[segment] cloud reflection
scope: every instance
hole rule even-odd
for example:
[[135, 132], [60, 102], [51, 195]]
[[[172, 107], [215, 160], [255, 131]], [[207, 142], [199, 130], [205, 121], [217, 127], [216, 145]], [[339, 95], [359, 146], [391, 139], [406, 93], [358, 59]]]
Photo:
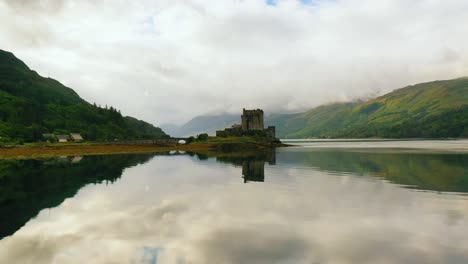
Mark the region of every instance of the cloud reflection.
[[368, 264], [409, 263], [465, 263], [468, 259], [468, 202], [461, 197], [411, 191], [374, 178], [347, 176], [337, 177], [325, 172], [283, 163], [279, 155], [278, 165], [264, 167], [268, 180], [264, 183], [244, 185], [239, 179], [241, 168], [191, 157], [167, 157], [159, 156], [145, 164], [125, 170], [121, 180], [111, 185], [90, 185], [80, 190], [73, 199], [68, 199], [57, 208], [42, 212], [14, 235], [0, 241], [0, 263], [151, 263], [166, 264], [194, 263], [353, 263]]

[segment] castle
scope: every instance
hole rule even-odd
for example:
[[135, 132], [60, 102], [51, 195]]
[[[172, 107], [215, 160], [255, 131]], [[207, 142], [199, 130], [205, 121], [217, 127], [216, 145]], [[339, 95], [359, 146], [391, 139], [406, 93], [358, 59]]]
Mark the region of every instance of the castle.
[[251, 110], [246, 110], [244, 107], [241, 117], [241, 125], [236, 124], [229, 128], [215, 132], [217, 137], [238, 136], [260, 136], [268, 138], [275, 138], [275, 126], [269, 126], [266, 130], [264, 127], [264, 114], [263, 110], [259, 109]]
[[256, 130], [262, 130], [264, 129], [263, 116], [263, 110], [259, 109], [253, 110], [245, 110], [245, 108], [243, 109], [243, 113], [241, 116], [242, 124], [241, 126], [243, 131]]

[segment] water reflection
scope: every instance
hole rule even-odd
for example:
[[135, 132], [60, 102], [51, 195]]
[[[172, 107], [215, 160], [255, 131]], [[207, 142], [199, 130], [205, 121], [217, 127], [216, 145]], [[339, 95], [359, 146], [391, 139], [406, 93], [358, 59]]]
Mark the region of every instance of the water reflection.
[[453, 192], [468, 193], [468, 154], [464, 153], [450, 153], [414, 152], [391, 150], [374, 150], [370, 151], [342, 149], [285, 149], [278, 153], [279, 159], [281, 164], [291, 166], [303, 166], [312, 168], [327, 172], [331, 172], [341, 174], [349, 174], [367, 176], [376, 176], [402, 186], [401, 187], [442, 192]]
[[[4, 238], [0, 242], [0, 263], [157, 263], [161, 264], [204, 263], [346, 263], [374, 264], [401, 263], [468, 263], [468, 202], [465, 197], [453, 194], [441, 195], [436, 192], [416, 192], [403, 187], [449, 192], [467, 192], [467, 154], [416, 153], [379, 151], [309, 150], [292, 148], [287, 149], [250, 152], [192, 153], [169, 153], [162, 155], [125, 155], [84, 157], [77, 163], [70, 157], [54, 160], [0, 161], [0, 182], [1, 194], [0, 214]], [[261, 182], [261, 184], [244, 184], [244, 182]]]
[[104, 182], [112, 183], [120, 178], [124, 169], [147, 161], [154, 155], [143, 155], [94, 156], [83, 157], [79, 156], [40, 160], [6, 160], [0, 161], [0, 239], [12, 234], [43, 209], [55, 207], [59, 205], [67, 198], [73, 197], [79, 189], [88, 184], [96, 184]]
[[215, 153], [214, 155], [218, 162], [231, 163], [238, 166], [242, 166], [242, 178], [244, 179], [244, 183], [253, 182], [265, 182], [265, 163], [272, 165], [276, 164], [276, 149], [259, 149], [261, 150], [246, 152], [235, 152]]

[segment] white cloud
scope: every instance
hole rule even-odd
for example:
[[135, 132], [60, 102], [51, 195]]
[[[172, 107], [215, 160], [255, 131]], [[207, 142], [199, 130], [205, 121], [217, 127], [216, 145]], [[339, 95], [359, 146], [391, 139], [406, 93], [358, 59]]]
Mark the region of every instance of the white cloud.
[[348, 100], [383, 92], [418, 82], [452, 78], [468, 75], [467, 51], [468, 3], [462, 0], [445, 1], [429, 0], [408, 1], [404, 0], [379, 0], [316, 1], [311, 5], [304, 5], [297, 1], [278, 1], [274, 7], [262, 1], [144, 0], [136, 1], [66, 0], [22, 1], [0, 0], [0, 40], [2, 48], [13, 52], [39, 73], [53, 77], [73, 88], [88, 101], [116, 106], [125, 113], [155, 123], [184, 121], [198, 114], [223, 110], [238, 112], [244, 107], [261, 107], [269, 111], [302, 110], [327, 102]]

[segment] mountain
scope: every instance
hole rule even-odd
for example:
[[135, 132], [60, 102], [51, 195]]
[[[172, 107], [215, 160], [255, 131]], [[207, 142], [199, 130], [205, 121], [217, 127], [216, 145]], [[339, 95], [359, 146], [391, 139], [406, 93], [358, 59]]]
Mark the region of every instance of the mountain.
[[277, 136], [285, 138], [362, 138], [373, 137], [396, 138], [427, 138], [468, 137], [468, 78], [459, 78], [453, 80], [437, 81], [419, 84], [399, 89], [380, 97], [364, 102], [339, 103], [321, 106], [306, 112], [290, 115], [271, 115], [265, 122], [269, 125], [275, 125], [277, 129]]
[[278, 137], [285, 138], [298, 131], [307, 130], [311, 133], [321, 133], [325, 130], [331, 130], [339, 128], [339, 127], [346, 117], [345, 115], [346, 111], [358, 104], [352, 101], [351, 103], [339, 103], [322, 106], [320, 106], [312, 110], [305, 113], [291, 114], [274, 114], [266, 117], [265, 124], [269, 126], [276, 126], [276, 132]]
[[162, 128], [170, 134], [174, 136], [184, 137], [185, 136], [195, 136], [202, 133], [206, 133], [210, 135], [215, 135], [216, 130], [221, 130], [234, 124], [240, 124], [241, 120], [240, 114], [221, 114], [219, 115], [206, 115], [198, 116], [192, 119], [183, 125], [182, 126], [178, 126], [170, 124], [161, 125]]
[[63, 134], [73, 132], [80, 133], [88, 140], [138, 139], [145, 138], [157, 138], [167, 136], [161, 129], [143, 121], [130, 117], [125, 117], [113, 107], [105, 108], [90, 104], [84, 100], [73, 90], [52, 79], [43, 77], [31, 69], [23, 62], [15, 57], [12, 53], [0, 50], [0, 141], [20, 140], [27, 141], [35, 141], [41, 139], [43, 133], [50, 133]]
[[[275, 125], [277, 136], [281, 138], [366, 138], [371, 137], [394, 138], [427, 138], [468, 137], [468, 78], [460, 78], [452, 80], [437, 81], [409, 86], [399, 89], [380, 97], [370, 100], [323, 105], [302, 113], [286, 114], [275, 114], [265, 115], [265, 126]], [[222, 114], [209, 116], [197, 116], [181, 127], [167, 125], [163, 126], [174, 135], [181, 136], [186, 136], [204, 133], [214, 134], [216, 131], [240, 122], [240, 115]]]

